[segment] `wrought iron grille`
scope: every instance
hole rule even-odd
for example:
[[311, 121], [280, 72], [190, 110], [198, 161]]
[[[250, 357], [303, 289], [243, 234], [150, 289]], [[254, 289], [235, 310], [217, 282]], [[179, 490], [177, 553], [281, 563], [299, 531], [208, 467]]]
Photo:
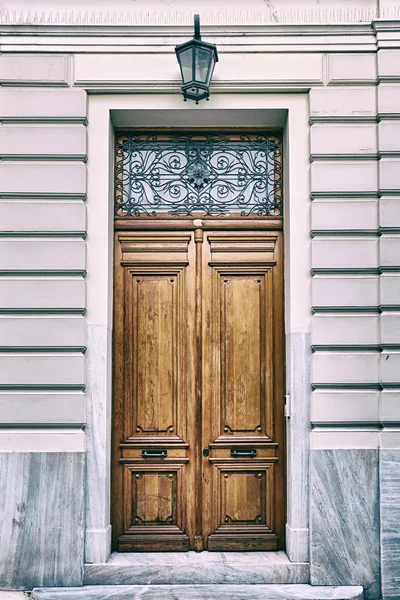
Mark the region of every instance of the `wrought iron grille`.
[[282, 216], [282, 142], [280, 134], [275, 132], [255, 133], [173, 133], [143, 134], [135, 132], [118, 132], [116, 137], [115, 216], [156, 216], [159, 212], [178, 216], [197, 214], [208, 216], [225, 216], [231, 214], [266, 216]]

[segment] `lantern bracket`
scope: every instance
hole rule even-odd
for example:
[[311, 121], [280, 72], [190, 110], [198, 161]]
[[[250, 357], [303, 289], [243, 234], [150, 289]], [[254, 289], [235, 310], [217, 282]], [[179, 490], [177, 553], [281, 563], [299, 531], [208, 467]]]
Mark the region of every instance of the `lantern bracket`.
[[200, 16], [197, 14], [195, 14], [194, 17], [194, 39], [199, 40], [201, 40], [200, 27]]

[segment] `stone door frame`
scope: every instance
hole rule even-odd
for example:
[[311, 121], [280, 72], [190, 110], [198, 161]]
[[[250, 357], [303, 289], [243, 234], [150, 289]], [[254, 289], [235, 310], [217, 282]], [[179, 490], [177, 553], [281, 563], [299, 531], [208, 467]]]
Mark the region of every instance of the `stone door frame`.
[[85, 563], [105, 563], [111, 552], [110, 500], [110, 449], [111, 431], [113, 275], [113, 213], [114, 127], [223, 127], [284, 127], [284, 190], [286, 387], [287, 500], [286, 551], [290, 561], [309, 562], [309, 500], [310, 376], [311, 268], [309, 150], [309, 111], [307, 94], [215, 93], [209, 101], [197, 106], [191, 102], [183, 103], [180, 94], [88, 94], [88, 182], [87, 205], [88, 222], [87, 253], [87, 461], [85, 486], [86, 506]]

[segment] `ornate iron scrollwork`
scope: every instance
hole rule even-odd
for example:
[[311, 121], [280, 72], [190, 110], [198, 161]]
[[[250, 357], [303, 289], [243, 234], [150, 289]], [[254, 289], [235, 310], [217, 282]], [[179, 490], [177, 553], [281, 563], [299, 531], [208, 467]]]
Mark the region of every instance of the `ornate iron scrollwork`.
[[198, 213], [207, 216], [223, 216], [231, 214], [266, 216], [282, 216], [282, 140], [279, 133], [235, 133], [231, 134], [215, 133], [174, 133], [142, 134], [134, 132], [118, 132], [116, 138], [115, 215], [120, 217], [149, 215], [154, 217], [159, 213], [168, 213], [172, 215], [190, 215]]

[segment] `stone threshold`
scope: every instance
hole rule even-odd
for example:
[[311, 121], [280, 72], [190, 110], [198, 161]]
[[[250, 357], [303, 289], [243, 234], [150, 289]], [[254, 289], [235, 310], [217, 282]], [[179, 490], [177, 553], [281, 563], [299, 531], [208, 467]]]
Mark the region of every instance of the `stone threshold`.
[[35, 588], [32, 593], [33, 600], [104, 600], [112, 598], [112, 600], [197, 600], [274, 600], [363, 600], [363, 590], [361, 586], [325, 587], [306, 585], [302, 584], [298, 585], [220, 585], [152, 585], [144, 586], [140, 585], [126, 586], [90, 586], [79, 588]]
[[309, 563], [294, 563], [289, 560], [285, 552], [205, 552], [198, 553], [194, 552], [156, 553], [112, 553], [106, 564], [86, 564], [84, 570], [84, 585], [161, 585], [171, 584], [175, 585], [198, 584], [300, 584], [309, 583], [310, 579]]

